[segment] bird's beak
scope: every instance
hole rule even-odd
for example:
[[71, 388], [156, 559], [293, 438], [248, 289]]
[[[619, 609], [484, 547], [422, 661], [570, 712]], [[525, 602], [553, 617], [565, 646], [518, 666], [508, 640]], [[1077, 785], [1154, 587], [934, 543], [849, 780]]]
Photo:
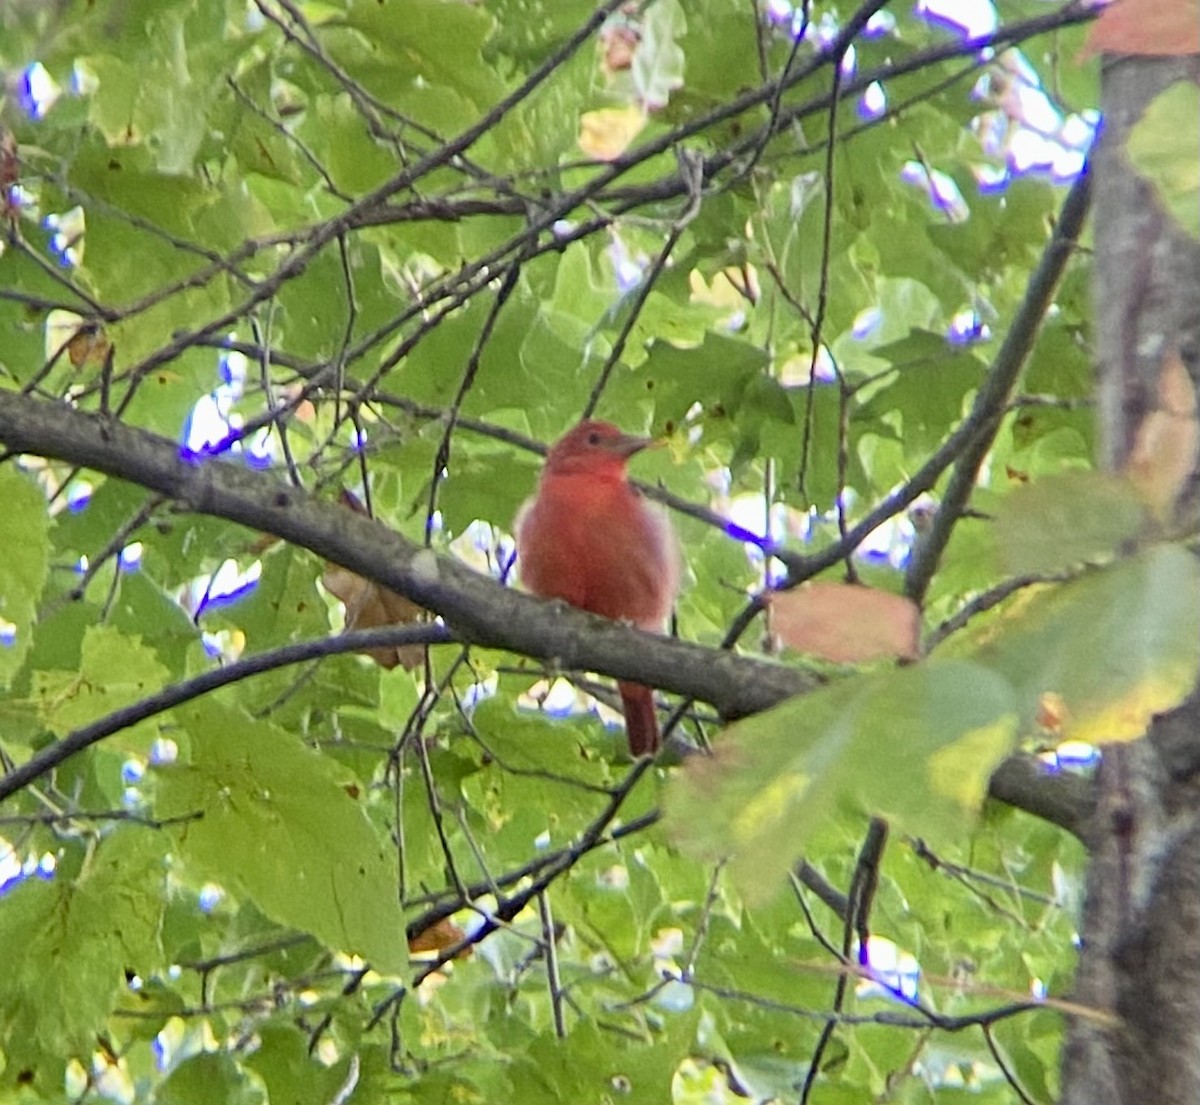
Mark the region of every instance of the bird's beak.
[[626, 460], [644, 449], [657, 447], [663, 443], [657, 439], [629, 434], [621, 434], [620, 436], [611, 440], [608, 444], [612, 451]]

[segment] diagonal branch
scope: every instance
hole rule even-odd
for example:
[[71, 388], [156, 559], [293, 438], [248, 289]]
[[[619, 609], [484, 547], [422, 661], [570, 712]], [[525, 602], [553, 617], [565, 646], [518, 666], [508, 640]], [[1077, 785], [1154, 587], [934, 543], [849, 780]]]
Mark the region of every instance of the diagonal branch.
[[[221, 460], [185, 463], [174, 441], [60, 403], [0, 391], [0, 442], [12, 453], [28, 453], [91, 468], [137, 484], [198, 512], [274, 534], [408, 597], [444, 618], [450, 636], [472, 643], [505, 649], [559, 665], [634, 680], [711, 703], [728, 718], [762, 711], [814, 688], [814, 677], [776, 663], [735, 655], [727, 650], [656, 636], [553, 602], [546, 602], [510, 589], [452, 559], [422, 548], [374, 521], [313, 497], [268, 475]], [[1032, 757], [1017, 754], [1002, 763], [993, 776], [994, 796], [1077, 833], [1092, 803], [1090, 782], [1045, 774]], [[0, 781], [0, 798], [14, 790], [11, 774]]]
[[75, 409], [66, 404], [0, 392], [0, 440], [11, 452], [33, 454], [91, 468], [155, 491], [197, 513], [219, 517], [287, 540], [402, 594], [443, 618], [455, 636], [469, 643], [502, 648], [570, 668], [632, 679], [711, 702], [724, 716], [741, 716], [764, 709], [813, 685], [812, 678], [775, 663], [724, 654], [703, 646], [660, 637], [509, 589], [457, 561], [425, 549], [376, 522], [317, 499], [266, 474], [220, 459], [182, 460], [177, 444], [163, 437]]
[[981, 466], [1007, 413], [1010, 397], [1052, 302], [1061, 278], [1074, 251], [1090, 206], [1091, 172], [1086, 168], [1071, 187], [1052, 235], [1031, 278], [1025, 296], [993, 364], [993, 368], [979, 390], [966, 424], [975, 430], [957, 460], [927, 538], [918, 545], [906, 575], [905, 593], [916, 602], [921, 603], [953, 530], [967, 506]]

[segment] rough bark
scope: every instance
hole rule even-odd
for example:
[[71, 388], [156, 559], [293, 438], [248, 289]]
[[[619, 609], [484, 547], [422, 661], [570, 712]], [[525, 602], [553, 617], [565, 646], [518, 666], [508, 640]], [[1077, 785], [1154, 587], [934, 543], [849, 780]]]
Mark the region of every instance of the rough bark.
[[[1156, 719], [1145, 740], [1105, 749], [1097, 777], [1096, 803], [1082, 833], [1091, 853], [1076, 998], [1102, 1015], [1076, 1018], [1069, 1027], [1063, 1067], [1063, 1105], [1127, 1105], [1151, 1101], [1163, 1105], [1200, 1102], [1200, 689], [1181, 707]], [[1104, 134], [1093, 163], [1095, 178], [1097, 338], [1103, 462], [1118, 470], [1128, 458], [1142, 421], [1153, 408], [1163, 358], [1177, 349], [1194, 383], [1200, 379], [1200, 248], [1159, 208], [1149, 187], [1132, 172], [1124, 154], [1126, 134], [1150, 100], [1176, 80], [1200, 77], [1200, 59], [1121, 58], [1108, 58], [1103, 77]], [[1195, 472], [1180, 504], [1179, 521], [1195, 526], [1200, 478]]]

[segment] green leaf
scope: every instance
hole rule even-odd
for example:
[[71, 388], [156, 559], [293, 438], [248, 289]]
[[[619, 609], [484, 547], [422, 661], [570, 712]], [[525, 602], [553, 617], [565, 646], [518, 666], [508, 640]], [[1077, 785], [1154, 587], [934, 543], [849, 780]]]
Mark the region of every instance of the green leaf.
[[[383, 523], [419, 538], [450, 405], [458, 414], [438, 492], [439, 544], [477, 564], [507, 554], [506, 530], [540, 463], [518, 440], [551, 441], [579, 417], [620, 341], [596, 414], [671, 442], [632, 464], [635, 476], [818, 556], [838, 539], [838, 503], [852, 524], [913, 478], [958, 423], [1020, 304], [1061, 209], [1063, 188], [1028, 175], [991, 194], [976, 187], [982, 167], [1005, 164], [995, 105], [971, 97], [954, 58], [928, 63], [946, 34], [908, 6], [889, 5], [896, 26], [853, 43], [860, 72], [899, 66], [884, 119], [827, 109], [831, 63], [753, 3], [689, 0], [621, 4], [588, 36], [596, 0], [130, 0], [65, 3], [0, 3], [0, 70], [12, 78], [0, 149], [0, 382], [65, 420], [69, 407], [176, 439], [201, 395], [249, 426], [311, 384], [306, 403], [269, 430], [291, 455], [263, 478], [293, 478], [327, 503], [351, 487]], [[1169, 701], [1185, 681], [1192, 584], [1173, 564], [1157, 592], [1138, 571], [1098, 589], [1027, 590], [957, 632], [969, 661], [863, 672], [722, 736], [702, 708], [686, 712], [687, 735], [710, 733], [733, 767], [707, 791], [665, 762], [626, 793], [622, 731], [592, 714], [547, 718], [523, 698], [542, 673], [501, 649], [431, 650], [431, 671], [385, 671], [359, 655], [259, 674], [93, 747], [3, 803], [0, 875], [51, 854], [56, 873], [0, 889], [0, 1099], [271, 1103], [670, 1102], [797, 1097], [833, 996], [843, 921], [810, 894], [814, 933], [793, 894], [750, 907], [729, 872], [669, 844], [660, 799], [712, 853], [743, 847], [733, 873], [760, 893], [800, 848], [836, 890], [851, 888], [866, 806], [924, 835], [889, 838], [871, 928], [919, 958], [924, 999], [946, 1013], [980, 1010], [1038, 978], [1067, 993], [1085, 855], [1057, 829], [993, 802], [971, 822], [988, 765], [1049, 686], [1081, 717], [1115, 703]], [[209, 515], [210, 497], [162, 503], [134, 530], [153, 490], [104, 474], [13, 457], [0, 467], [5, 562], [0, 580], [0, 686], [0, 749], [17, 763], [67, 730], [214, 665], [202, 633], [249, 654], [328, 633], [340, 612], [320, 584], [320, 558]], [[1022, 381], [1030, 401], [1000, 423], [972, 519], [956, 529], [926, 599], [934, 625], [1002, 580], [1000, 544], [1019, 568], [1125, 556], [1148, 540], [1115, 502], [1086, 488], [1047, 503], [1038, 480], [1094, 465], [1092, 251], [1075, 249]], [[845, 1022], [825, 1050], [814, 1101], [1007, 1100], [1013, 1095], [980, 1037]], [[679, 636], [715, 646], [776, 570], [716, 526], [683, 516]], [[537, 901], [415, 990], [401, 922], [457, 900], [464, 882], [481, 911], [545, 874], [557, 957], [553, 988]], [[1050, 1012], [998, 1022], [995, 1036], [1033, 1098], [1053, 1101], [1063, 1018]], [[1079, 51], [1083, 26], [1028, 42], [1024, 57], [1059, 103], [1081, 116], [1097, 104], [1096, 66], [1055, 66]], [[1196, 156], [1155, 120], [1156, 104], [1127, 150], [1171, 203], [1196, 198]], [[581, 115], [629, 107], [647, 115], [628, 156], [602, 165], [580, 160]], [[114, 362], [47, 363], [52, 308], [102, 322]], [[955, 181], [971, 214], [953, 223], [901, 175], [910, 160]], [[193, 617], [196, 594], [224, 562], [263, 570], [256, 588]], [[965, 347], [945, 343], [947, 322], [973, 309], [995, 332]], [[816, 324], [843, 381], [806, 383]], [[128, 782], [152, 734], [172, 741], [178, 758]], [[77, 262], [60, 256], [47, 216], [75, 211]], [[451, 539], [477, 516], [496, 528], [488, 550]], [[62, 478], [96, 486], [87, 510], [63, 509]], [[111, 550], [135, 540], [144, 548], [138, 572], [118, 571]], [[680, 153], [706, 162], [705, 188], [690, 197]], [[673, 231], [679, 237], [652, 287], [637, 286]], [[1008, 24], [1039, 14], [1043, 0], [1007, 0]], [[489, 316], [509, 264], [521, 277], [499, 315]], [[876, 539], [898, 553], [906, 530], [898, 517]], [[188, 818], [152, 829], [125, 821], [131, 814]], [[783, 72], [791, 83], [778, 105], [761, 91]], [[80, 557], [100, 568], [75, 601]], [[349, 952], [391, 973], [357, 976]], [[554, 1033], [554, 990], [562, 992], [566, 1033]], [[1014, 633], [993, 671], [976, 662]], [[164, 486], [130, 457], [124, 475]], [[50, 77], [58, 99], [25, 102]], [[688, 966], [696, 985], [663, 978]], [[223, 363], [229, 341], [249, 355]]]
[[10, 463], [0, 468], [0, 547], [5, 551], [0, 560], [0, 687], [7, 686], [23, 661], [31, 643], [35, 611], [48, 575], [48, 514], [45, 499], [33, 481]]
[[[375, 3], [358, 1], [347, 6], [346, 25], [360, 31], [371, 52], [383, 52], [386, 64], [378, 68], [382, 92], [429, 125], [440, 128], [471, 120], [471, 111], [499, 99], [504, 87], [481, 57], [484, 44], [493, 29], [494, 19], [486, 10], [468, 5], [448, 5], [440, 0], [406, 0], [403, 19], [396, 19], [390, 10]], [[448, 96], [463, 104], [452, 117], [437, 118], [432, 112], [443, 109]], [[358, 50], [358, 71], [374, 72], [378, 63], [366, 65], [365, 51]], [[355, 49], [347, 41], [346, 50]]]
[[1153, 186], [1162, 205], [1185, 231], [1195, 239], [1200, 239], [1200, 132], [1195, 124], [1200, 115], [1200, 89], [1191, 80], [1180, 80], [1173, 84], [1153, 100], [1130, 132], [1127, 142], [1129, 157], [1134, 166]]
[[1016, 705], [1025, 725], [1031, 724], [1044, 694], [1057, 695], [1065, 712], [1062, 736], [1096, 743], [1129, 739], [1142, 735], [1152, 715], [1176, 705], [1193, 687], [1200, 662], [1200, 564], [1192, 554], [1178, 546], [1162, 545], [1063, 585], [1029, 591], [999, 619], [966, 635], [946, 650], [964, 656], [1006, 678], [1014, 688]]
[[[675, 90], [684, 83], [685, 55], [676, 40], [686, 33], [687, 19], [678, 0], [657, 0], [646, 8], [640, 27], [640, 40], [628, 73], [631, 97], [651, 110], [664, 108]], [[618, 96], [625, 93], [620, 80], [613, 83], [613, 92]]]
[[10, 1065], [36, 1067], [48, 1059], [91, 1058], [97, 1033], [126, 988], [126, 970], [148, 975], [163, 966], [158, 932], [166, 891], [165, 840], [159, 832], [123, 825], [101, 840], [92, 853], [84, 856], [80, 845], [74, 845], [52, 878], [30, 876], [6, 890], [0, 910], [0, 946], [20, 950], [0, 973], [0, 1037]]
[[262, 1026], [257, 1033], [257, 1045], [245, 1065], [257, 1074], [266, 1087], [271, 1105], [300, 1105], [313, 1100], [331, 1101], [337, 1098], [339, 1089], [348, 1082], [350, 1063], [348, 1058], [331, 1065], [322, 1064], [312, 1053], [311, 1036], [297, 1025], [276, 1021]]
[[472, 521], [479, 519], [509, 530], [523, 501], [532, 494], [536, 486], [536, 469], [531, 462], [511, 449], [497, 446], [486, 442], [478, 444], [464, 439], [456, 447], [452, 471], [439, 490], [438, 504], [443, 513], [445, 529], [453, 536], [462, 535]]
[[[626, 411], [648, 401], [653, 403], [656, 422], [682, 422], [692, 404], [701, 403], [708, 415], [708, 426], [713, 434], [725, 434], [737, 429], [735, 419], [751, 383], [767, 365], [768, 359], [763, 350], [739, 339], [707, 332], [700, 347], [689, 348], [658, 340], [650, 348], [648, 357], [637, 369], [614, 381], [605, 395], [605, 406], [617, 411]], [[628, 424], [633, 421], [627, 414], [620, 419]]]
[[803, 853], [808, 841], [827, 827], [837, 810], [848, 803], [895, 818], [900, 825], [917, 834], [952, 834], [982, 800], [990, 770], [1011, 745], [1015, 727], [1012, 694], [1005, 681], [978, 665], [929, 662], [908, 668], [852, 677], [730, 726], [713, 757], [692, 764], [668, 787], [665, 808], [669, 832], [692, 854], [710, 859], [732, 856], [732, 869], [743, 892], [762, 900], [777, 889], [782, 876]]
[[[84, 630], [79, 671], [55, 670], [34, 672], [33, 696], [44, 724], [54, 733], [60, 736], [136, 702], [161, 689], [168, 682], [169, 672], [159, 661], [155, 652], [143, 644], [140, 637], [126, 635], [111, 626], [93, 625]], [[147, 737], [157, 733], [155, 719], [148, 719], [129, 730], [121, 739], [124, 744], [140, 747]]]
[[155, 1102], [164, 1105], [199, 1105], [219, 1101], [228, 1105], [266, 1105], [268, 1099], [262, 1089], [230, 1054], [215, 1052], [205, 1052], [185, 1059], [168, 1075], [155, 1095]]
[[[239, 627], [245, 631], [247, 646], [251, 651], [260, 651], [299, 639], [316, 636], [329, 629], [329, 611], [318, 595], [315, 584], [322, 571], [321, 562], [311, 554], [294, 546], [279, 543], [261, 557], [262, 573], [257, 585], [243, 600], [231, 605], [218, 604], [204, 615], [204, 629], [224, 626]], [[286, 673], [281, 677], [290, 680], [294, 675]]]
[[1048, 572], [1109, 557], [1140, 534], [1145, 524], [1145, 513], [1133, 490], [1125, 482], [1097, 473], [1076, 471], [1037, 480], [1003, 496], [995, 512], [997, 541], [1005, 571], [1017, 575]]
[[174, 712], [189, 735], [191, 762], [157, 767], [158, 813], [165, 818], [203, 811], [203, 817], [177, 830], [180, 849], [186, 862], [238, 895], [249, 898], [277, 922], [312, 933], [332, 949], [364, 956], [380, 971], [401, 970], [408, 958], [396, 888], [396, 864], [389, 845], [371, 824], [356, 796], [362, 785], [337, 764], [300, 744], [293, 736], [208, 699]]
[[695, 1030], [697, 1014], [675, 1015], [665, 1025], [661, 1038], [651, 1045], [631, 1041], [590, 1021], [576, 1025], [565, 1042], [548, 1033], [540, 1034], [513, 1066], [514, 1101], [626, 1101], [640, 1105], [654, 1105], [671, 1099], [672, 1076], [678, 1061], [685, 1056]]
[[925, 456], [963, 416], [966, 397], [984, 378], [984, 366], [976, 356], [950, 345], [941, 335], [915, 329], [904, 337], [871, 350], [872, 356], [888, 363], [896, 370], [894, 379], [874, 394], [860, 414], [865, 418], [898, 418], [906, 447], [911, 455]]

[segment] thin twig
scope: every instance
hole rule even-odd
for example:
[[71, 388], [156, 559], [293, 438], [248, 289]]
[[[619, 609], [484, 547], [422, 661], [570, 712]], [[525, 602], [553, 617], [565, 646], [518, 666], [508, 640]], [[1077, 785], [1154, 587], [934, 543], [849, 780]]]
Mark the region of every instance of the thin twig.
[[[843, 967], [850, 964], [854, 942], [858, 941], [860, 965], [866, 965], [867, 945], [869, 938], [869, 915], [878, 882], [879, 867], [887, 837], [887, 824], [880, 818], [872, 817], [860, 848], [848, 896], [848, 907], [843, 926], [842, 946], [838, 958]], [[838, 973], [832, 1005], [832, 1015], [823, 1026], [809, 1063], [799, 1100], [801, 1105], [807, 1105], [821, 1068], [822, 1061], [843, 1010], [850, 976], [844, 969]]]
[[542, 930], [542, 944], [545, 955], [553, 1021], [556, 1038], [566, 1039], [566, 1026], [563, 1007], [564, 993], [560, 975], [557, 948], [557, 935], [550, 904], [548, 890], [537, 894], [537, 900]]
[[691, 151], [677, 146], [676, 153], [680, 172], [688, 186], [688, 202], [684, 211], [673, 221], [665, 243], [648, 270], [644, 273], [623, 324], [613, 343], [611, 350], [583, 409], [581, 419], [591, 418], [613, 370], [619, 362], [627, 341], [651, 292], [654, 288], [684, 230], [700, 212], [703, 181], [702, 159]]
[[485, 348], [490, 339], [501, 311], [517, 286], [521, 269], [520, 262], [516, 261], [508, 269], [474, 344], [455, 396], [449, 408], [443, 433], [435, 458], [431, 480], [425, 527], [425, 542], [428, 547], [432, 542], [438, 490], [449, 466], [452, 440], [463, 403], [474, 384]]
[[382, 647], [398, 647], [411, 644], [439, 644], [452, 642], [453, 637], [445, 627], [436, 624], [355, 631], [338, 636], [296, 643], [258, 654], [167, 687], [78, 729], [36, 753], [28, 760], [0, 778], [0, 801], [9, 797], [79, 752], [107, 737], [208, 693], [258, 674], [321, 657]]

